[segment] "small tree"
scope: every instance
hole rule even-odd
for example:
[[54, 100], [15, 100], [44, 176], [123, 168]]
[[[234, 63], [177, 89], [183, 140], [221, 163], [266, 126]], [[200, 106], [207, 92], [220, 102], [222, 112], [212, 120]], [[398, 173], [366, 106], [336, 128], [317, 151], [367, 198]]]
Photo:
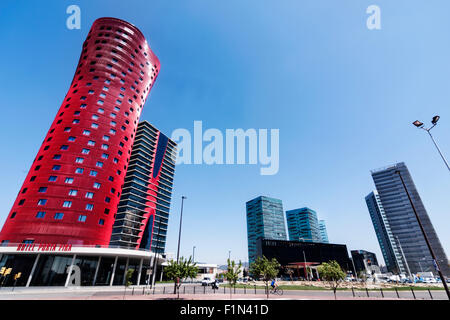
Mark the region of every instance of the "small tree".
[[285, 267], [285, 272], [290, 278], [291, 282], [293, 282], [293, 277], [294, 271], [293, 269], [289, 267]]
[[126, 273], [125, 280], [125, 286], [128, 287], [131, 285], [132, 285], [131, 279], [135, 270], [133, 269], [128, 269]]
[[279, 262], [274, 258], [270, 261], [264, 256], [257, 258], [250, 266], [250, 272], [254, 278], [261, 278], [265, 282], [267, 298], [269, 298], [269, 294], [268, 283], [270, 280], [275, 278], [278, 274], [280, 266]]
[[232, 295], [232, 287], [235, 287], [237, 281], [240, 273], [242, 265], [241, 261], [240, 260], [238, 265], [236, 265], [235, 261], [230, 261], [230, 259], [227, 260], [228, 266], [227, 271], [225, 274], [225, 276], [228, 281], [230, 285], [230, 299]]
[[179, 297], [179, 289], [181, 285], [182, 280], [188, 278], [194, 278], [197, 276], [198, 270], [195, 263], [192, 262], [191, 257], [186, 261], [182, 256], [178, 262], [174, 260], [170, 260], [164, 270], [168, 278], [174, 281], [174, 294], [176, 294], [178, 288], [178, 299]]
[[336, 291], [339, 285], [346, 275], [344, 271], [343, 271], [338, 263], [334, 260], [327, 263], [322, 264], [318, 267], [318, 271], [322, 279], [329, 282], [330, 286], [332, 287], [335, 298], [336, 300]]

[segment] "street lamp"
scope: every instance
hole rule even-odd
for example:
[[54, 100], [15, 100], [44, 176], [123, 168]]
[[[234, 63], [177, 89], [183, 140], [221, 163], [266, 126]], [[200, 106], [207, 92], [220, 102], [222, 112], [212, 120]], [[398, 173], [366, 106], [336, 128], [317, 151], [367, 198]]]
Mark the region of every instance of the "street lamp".
[[395, 171], [399, 176], [406, 193], [415, 215], [420, 228], [426, 242], [428, 248], [434, 261], [435, 268], [438, 272], [441, 280], [446, 291], [447, 295], [450, 301], [450, 293], [446, 283], [446, 281], [442, 273], [437, 259], [432, 248], [424, 229], [420, 219], [413, 203], [410, 195], [408, 191], [400, 171], [396, 170], [398, 171]]
[[193, 262], [194, 263], [195, 262], [194, 258], [195, 256], [195, 252], [196, 246], [193, 246], [192, 263]]
[[182, 221], [183, 209], [184, 199], [188, 198], [184, 196], [182, 196], [181, 212], [180, 217], [179, 235], [178, 243], [177, 256], [177, 265], [179, 261], [180, 242], [181, 236]]
[[231, 250], [229, 250], [229, 255], [228, 260], [232, 261], [230, 260], [231, 258]]
[[429, 128], [425, 128], [423, 123], [421, 121], [417, 120], [412, 123], [415, 126], [420, 129], [427, 131], [439, 153], [444, 162], [450, 172], [450, 168], [449, 164], [442, 153], [436, 142], [430, 132], [437, 124], [440, 118], [441, 117], [437, 115], [433, 117], [431, 122], [432, 124], [433, 125]]

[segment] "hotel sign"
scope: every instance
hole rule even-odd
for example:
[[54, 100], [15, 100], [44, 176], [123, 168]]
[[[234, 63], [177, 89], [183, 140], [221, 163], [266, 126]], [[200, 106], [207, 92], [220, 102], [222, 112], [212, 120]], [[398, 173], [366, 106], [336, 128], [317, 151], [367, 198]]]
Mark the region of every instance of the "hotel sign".
[[72, 250], [72, 245], [70, 244], [28, 244], [22, 243], [24, 244], [19, 244], [16, 249], [16, 251], [37, 252], [67, 252]]

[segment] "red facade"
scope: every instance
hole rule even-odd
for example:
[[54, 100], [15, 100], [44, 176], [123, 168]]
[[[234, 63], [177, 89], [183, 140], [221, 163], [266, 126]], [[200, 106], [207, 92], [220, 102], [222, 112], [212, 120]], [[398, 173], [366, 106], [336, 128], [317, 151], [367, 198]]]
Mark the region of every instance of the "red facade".
[[81, 245], [108, 245], [121, 192], [127, 170], [139, 118], [148, 94], [152, 87], [160, 68], [159, 60], [151, 50], [141, 32], [131, 24], [115, 18], [101, 18], [95, 21], [84, 43], [77, 69], [69, 90], [52, 124], [34, 161], [0, 234], [0, 242], [19, 243], [23, 242], [72, 244]]

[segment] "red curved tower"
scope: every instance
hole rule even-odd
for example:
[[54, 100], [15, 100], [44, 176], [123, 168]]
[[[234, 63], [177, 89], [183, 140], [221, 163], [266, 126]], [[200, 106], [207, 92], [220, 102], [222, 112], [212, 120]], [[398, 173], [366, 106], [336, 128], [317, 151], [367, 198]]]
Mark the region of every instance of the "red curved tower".
[[151, 89], [160, 69], [160, 62], [148, 45], [142, 33], [130, 23], [114, 18], [100, 18], [94, 22], [84, 43], [78, 65], [69, 90], [43, 142], [0, 234], [0, 243], [42, 243], [108, 246], [124, 179], [128, 164], [139, 118], [148, 94]]

